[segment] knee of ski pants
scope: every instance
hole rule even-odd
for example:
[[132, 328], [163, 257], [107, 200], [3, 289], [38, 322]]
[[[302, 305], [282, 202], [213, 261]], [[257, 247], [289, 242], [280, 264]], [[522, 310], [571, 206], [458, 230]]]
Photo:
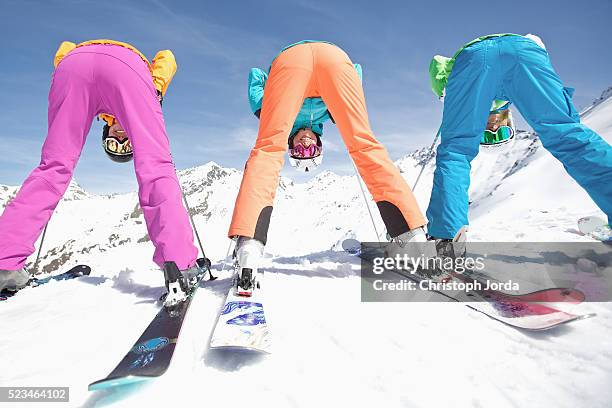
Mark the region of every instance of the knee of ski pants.
[[143, 208], [148, 207], [158, 207], [166, 201], [171, 198], [180, 200], [180, 194], [181, 188], [177, 179], [172, 177], [160, 177], [147, 182], [141, 182], [139, 190], [139, 196], [141, 205]]
[[580, 123], [580, 115], [576, 109], [573, 100], [573, 96], [575, 89], [570, 87], [563, 87], [563, 92], [569, 115], [575, 122]]
[[[584, 167], [585, 164], [590, 162], [596, 164], [602, 163], [606, 156], [610, 156], [610, 147], [600, 136], [584, 125], [578, 122], [569, 122], [571, 123], [541, 125], [538, 132], [543, 146], [554, 155], [558, 159], [566, 165], [570, 163], [575, 163], [579, 167]], [[591, 173], [596, 169], [590, 169], [584, 168], [585, 173]], [[576, 152], [582, 152], [578, 156]]]
[[449, 146], [443, 146], [442, 143], [438, 149], [436, 160], [436, 167], [434, 175], [434, 181], [430, 204], [430, 209], [435, 212], [438, 208], [434, 207], [447, 208], [456, 208], [461, 206], [461, 201], [467, 193], [470, 182], [470, 162], [476, 155], [479, 149], [461, 149], [453, 144]]
[[62, 195], [68, 187], [73, 175], [75, 163], [67, 159], [56, 159], [47, 157], [43, 159], [37, 168], [32, 173], [32, 178], [39, 179], [43, 181], [47, 187], [56, 193]]
[[[468, 193], [470, 181], [470, 175], [469, 168], [462, 166], [454, 166], [438, 166], [435, 171], [434, 180], [430, 201], [427, 213], [427, 218], [437, 224], [440, 222], [440, 218], [448, 218], [457, 219], [459, 214], [467, 214], [468, 200]], [[451, 217], [447, 214], [442, 217], [440, 215], [446, 212], [456, 213]], [[448, 224], [451, 220], [444, 220]]]
[[479, 143], [473, 138], [461, 138], [457, 137], [455, 138], [445, 139], [440, 145], [437, 150], [436, 165], [439, 167], [448, 167], [459, 166], [463, 167], [468, 164], [475, 158], [479, 151]]

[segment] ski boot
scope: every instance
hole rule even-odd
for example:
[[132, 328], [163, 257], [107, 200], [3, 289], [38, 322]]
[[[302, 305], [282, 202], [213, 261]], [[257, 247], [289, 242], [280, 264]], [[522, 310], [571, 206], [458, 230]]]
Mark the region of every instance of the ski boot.
[[465, 243], [457, 243], [452, 240], [448, 239], [433, 239], [438, 257], [443, 258], [453, 258], [451, 259], [461, 258], [465, 257], [466, 252], [466, 248]]
[[201, 282], [216, 279], [210, 272], [211, 262], [206, 258], [198, 258], [195, 265], [181, 272], [173, 261], [164, 263], [164, 270], [165, 284], [167, 289], [167, 293], [163, 295], [161, 299], [165, 307], [171, 307], [180, 303], [187, 299], [193, 288]]
[[[392, 238], [385, 251], [386, 258], [394, 258], [399, 257], [403, 259], [407, 258], [407, 262], [411, 263], [412, 269], [410, 272], [429, 279], [440, 280], [445, 279], [443, 271], [435, 265], [438, 256], [434, 242], [427, 239], [424, 229], [420, 227], [408, 231], [396, 237]], [[421, 264], [418, 263], [421, 258]]]
[[468, 230], [467, 226], [463, 226], [457, 233], [453, 239], [439, 239], [428, 235], [428, 239], [435, 242], [436, 251], [439, 257], [444, 258], [450, 258], [454, 259], [459, 258], [465, 258], [466, 250], [467, 234]]
[[[428, 240], [423, 228], [419, 227], [408, 231], [396, 237], [391, 238], [391, 242], [387, 245], [384, 256], [392, 258], [398, 256], [402, 257], [406, 256], [410, 259], [416, 259], [423, 256], [431, 258], [436, 257], [436, 253], [434, 243]], [[417, 267], [413, 263], [413, 267]]]
[[[453, 239], [440, 239], [428, 235], [427, 237], [429, 241], [434, 243], [438, 259], [447, 266], [449, 257], [452, 261], [451, 265], [454, 265], [457, 259], [466, 257], [466, 249], [467, 233], [468, 229], [464, 225], [457, 233]], [[451, 276], [445, 271], [446, 277], [438, 278], [438, 280], [447, 281], [451, 279]]]
[[261, 241], [253, 238], [249, 238], [240, 236], [238, 240], [234, 253], [236, 277], [235, 284], [235, 294], [238, 296], [251, 297], [255, 289], [260, 287], [257, 280], [258, 274], [258, 269], [263, 255], [264, 245]]
[[23, 268], [15, 271], [7, 270], [0, 270], [0, 292], [5, 291], [9, 291], [14, 292], [26, 286], [29, 282], [31, 277], [29, 273]]

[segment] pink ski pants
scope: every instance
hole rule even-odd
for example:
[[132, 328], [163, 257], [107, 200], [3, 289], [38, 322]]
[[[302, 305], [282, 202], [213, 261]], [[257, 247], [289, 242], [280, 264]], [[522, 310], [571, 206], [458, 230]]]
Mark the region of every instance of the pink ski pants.
[[180, 187], [172, 160], [162, 112], [148, 67], [138, 54], [122, 46], [97, 44], [80, 47], [70, 52], [60, 63], [54, 73], [49, 95], [48, 116], [48, 133], [42, 149], [40, 164], [27, 178], [16, 196], [5, 209], [0, 219], [0, 269], [15, 270], [21, 268], [34, 250], [34, 244], [68, 186], [93, 120], [100, 112], [114, 115], [127, 133], [133, 146], [135, 171], [139, 188], [139, 199], [151, 240], [156, 248], [152, 259], [160, 266], [166, 261], [174, 261], [181, 270], [194, 265], [197, 253], [187, 212], [183, 206]]

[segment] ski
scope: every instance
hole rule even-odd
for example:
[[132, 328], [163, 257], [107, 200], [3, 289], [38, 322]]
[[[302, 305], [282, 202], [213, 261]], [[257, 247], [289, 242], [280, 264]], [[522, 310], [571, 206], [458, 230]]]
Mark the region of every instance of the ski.
[[[534, 331], [547, 330], [574, 321], [589, 318], [595, 314], [577, 315], [559, 310], [545, 303], [566, 302], [576, 304], [584, 301], [584, 295], [580, 290], [565, 288], [551, 288], [523, 294], [510, 294], [498, 291], [488, 290], [455, 293], [451, 294], [443, 291], [431, 290], [451, 300], [467, 303], [466, 306], [491, 318], [518, 329]], [[342, 246], [349, 253], [370, 262], [375, 254], [371, 253], [363, 254], [355, 247], [355, 240], [345, 240]], [[428, 279], [417, 274], [406, 273], [398, 271], [393, 272], [418, 284]], [[449, 275], [449, 279], [459, 279], [465, 281], [476, 280], [468, 274], [460, 274], [454, 273]]]
[[612, 229], [608, 223], [602, 218], [594, 216], [587, 216], [579, 219], [577, 223], [579, 231], [584, 235], [588, 236], [594, 239], [604, 242], [612, 242]]
[[[184, 320], [192, 300], [201, 282], [205, 280], [206, 274], [211, 280], [210, 271], [210, 261], [204, 257], [197, 260], [198, 265], [204, 272], [195, 284], [187, 291], [185, 300], [171, 306], [164, 305], [150, 323], [133, 346], [110, 374], [106, 377], [90, 384], [88, 388], [90, 391], [97, 390], [149, 380], [160, 376], [165, 373], [169, 366], [177, 343]], [[174, 262], [170, 264], [178, 271]]]
[[[229, 290], [215, 326], [210, 342], [210, 349], [228, 349], [238, 351], [248, 351], [264, 353], [270, 353], [271, 348], [269, 327], [264, 312], [262, 289], [259, 280], [256, 284], [255, 288], [250, 296], [241, 296], [238, 287], [238, 271], [236, 270]], [[258, 276], [264, 276], [261, 271]]]
[[[531, 331], [542, 331], [575, 321], [592, 317], [596, 314], [577, 315], [554, 308], [540, 302], [549, 302], [542, 299], [543, 291], [538, 291], [523, 295], [511, 295], [500, 293], [484, 293], [484, 291], [460, 292], [452, 295], [442, 291], [431, 290], [455, 301], [466, 303], [467, 307], [514, 328]], [[425, 279], [416, 274], [393, 272], [418, 283]], [[526, 296], [531, 300], [523, 300], [519, 296]], [[560, 289], [553, 288], [553, 294]], [[547, 298], [546, 293], [543, 298]]]
[[[91, 269], [89, 266], [81, 264], [73, 267], [69, 270], [65, 272], [55, 275], [50, 276], [43, 278], [31, 278], [26, 287], [19, 290], [23, 290], [29, 287], [32, 288], [41, 286], [46, 284], [52, 281], [60, 281], [69, 280], [89, 275], [91, 273]], [[16, 295], [20, 291], [14, 291], [4, 290], [0, 292], [0, 301], [5, 301], [12, 297]]]

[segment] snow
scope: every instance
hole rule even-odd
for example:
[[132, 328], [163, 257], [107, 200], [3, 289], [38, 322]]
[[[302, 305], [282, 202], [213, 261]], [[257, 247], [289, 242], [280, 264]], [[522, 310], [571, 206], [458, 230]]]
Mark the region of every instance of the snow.
[[[0, 306], [2, 371], [0, 386], [70, 386], [70, 403], [57, 406], [217, 406], [286, 407], [345, 406], [424, 407], [609, 406], [612, 399], [612, 307], [608, 304], [585, 303], [565, 308], [578, 314], [595, 313], [599, 316], [540, 333], [519, 332], [456, 303], [361, 303], [358, 260], [342, 252], [340, 244], [346, 237], [372, 241], [375, 237], [356, 178], [324, 172], [305, 184], [283, 178], [278, 191], [264, 266], [265, 311], [271, 327], [273, 354], [266, 356], [207, 350], [207, 344], [230, 283], [230, 272], [223, 262], [229, 243], [226, 234], [242, 172], [212, 163], [178, 172], [208, 256], [213, 259], [219, 279], [201, 288], [193, 302], [169, 371], [157, 381], [108, 391], [88, 392], [86, 385], [107, 375], [130, 348], [159, 308], [155, 300], [164, 292], [162, 274], [150, 260], [153, 251], [135, 193], [109, 196], [91, 195], [73, 183], [49, 225], [40, 266], [44, 271], [85, 262], [93, 268], [91, 276], [70, 281], [52, 282], [40, 288], [26, 289]], [[512, 150], [502, 155], [479, 155], [473, 164], [470, 216], [472, 241], [589, 241], [576, 232], [576, 220], [582, 216], [603, 214], [531, 133], [521, 132]], [[612, 142], [612, 97], [588, 109], [583, 122]], [[414, 181], [427, 152], [420, 150], [396, 162], [410, 185]], [[430, 160], [415, 192], [421, 207], [426, 208], [434, 166]], [[1, 206], [16, 193], [17, 187], [0, 186]], [[374, 205], [370, 202], [379, 233], [385, 231]]]

